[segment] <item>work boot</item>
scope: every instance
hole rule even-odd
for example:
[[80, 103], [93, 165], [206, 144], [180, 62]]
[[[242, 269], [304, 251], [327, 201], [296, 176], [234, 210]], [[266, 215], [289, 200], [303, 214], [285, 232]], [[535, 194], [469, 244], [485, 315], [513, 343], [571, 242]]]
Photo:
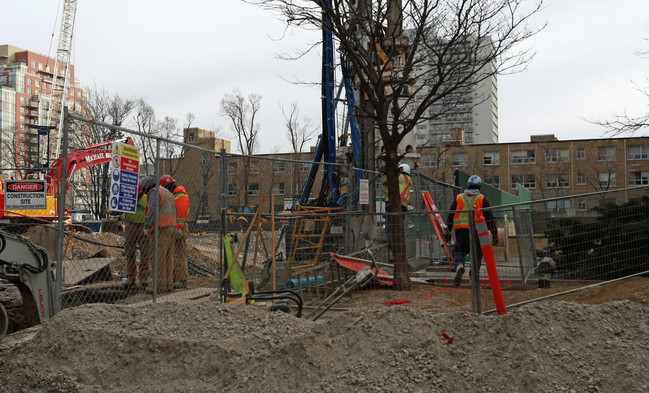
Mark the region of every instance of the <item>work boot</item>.
[[465, 271], [464, 265], [461, 264], [457, 266], [456, 270], [456, 274], [454, 280], [454, 285], [455, 287], [459, 287], [461, 283], [463, 275]]

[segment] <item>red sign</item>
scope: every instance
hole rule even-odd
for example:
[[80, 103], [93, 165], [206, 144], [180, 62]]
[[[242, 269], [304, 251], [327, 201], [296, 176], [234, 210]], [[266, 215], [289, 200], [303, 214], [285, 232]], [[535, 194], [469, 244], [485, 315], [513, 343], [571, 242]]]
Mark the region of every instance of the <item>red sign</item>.
[[44, 189], [44, 188], [43, 184], [35, 183], [12, 183], [7, 186], [7, 189], [10, 191], [22, 192], [39, 191]]

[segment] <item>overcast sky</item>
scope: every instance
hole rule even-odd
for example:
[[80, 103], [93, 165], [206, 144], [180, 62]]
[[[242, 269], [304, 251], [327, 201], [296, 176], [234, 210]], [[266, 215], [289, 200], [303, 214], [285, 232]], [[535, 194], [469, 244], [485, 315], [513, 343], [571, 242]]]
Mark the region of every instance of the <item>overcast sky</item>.
[[[263, 96], [259, 121], [261, 128], [261, 152], [289, 151], [279, 103], [298, 102], [302, 113], [320, 124], [320, 92], [318, 87], [296, 84], [290, 81], [318, 81], [320, 76], [319, 50], [295, 63], [278, 59], [277, 54], [307, 47], [319, 38], [319, 32], [299, 30], [285, 30], [282, 22], [272, 14], [237, 0], [156, 0], [78, 0], [72, 61], [83, 87], [97, 86], [126, 97], [142, 97], [155, 108], [158, 118], [174, 117], [182, 127], [187, 112], [195, 113], [194, 127], [220, 128], [222, 137], [231, 137], [228, 121], [219, 114], [219, 103], [224, 94], [238, 87], [244, 94], [257, 93]], [[604, 130], [585, 121], [605, 118], [625, 110], [637, 114], [647, 111], [648, 102], [634, 89], [633, 80], [646, 86], [645, 77], [649, 75], [649, 60], [635, 55], [639, 51], [649, 51], [649, 0], [545, 0], [546, 8], [533, 23], [548, 22], [548, 27], [531, 41], [538, 53], [526, 72], [499, 77], [499, 122], [500, 142], [527, 142], [530, 135], [554, 133], [560, 140], [604, 137]], [[0, 42], [55, 57], [58, 35], [51, 41], [53, 28], [59, 23], [56, 0], [21, 0], [5, 3]]]

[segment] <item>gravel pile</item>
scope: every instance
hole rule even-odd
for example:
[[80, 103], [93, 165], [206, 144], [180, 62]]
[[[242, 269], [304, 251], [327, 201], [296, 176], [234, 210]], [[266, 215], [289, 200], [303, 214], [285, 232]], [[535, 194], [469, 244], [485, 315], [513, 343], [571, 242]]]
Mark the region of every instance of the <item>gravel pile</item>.
[[649, 391], [649, 379], [646, 372], [649, 362], [649, 308], [626, 300], [596, 305], [586, 305], [563, 302], [548, 302], [529, 305], [502, 316], [484, 316], [471, 313], [439, 314], [403, 306], [379, 306], [342, 313], [329, 312], [316, 323], [281, 313], [270, 313], [254, 307], [229, 306], [211, 302], [188, 304], [163, 303], [133, 306], [98, 304], [64, 310], [45, 325], [28, 341], [16, 346], [0, 348], [0, 392], [240, 392], [338, 392], [342, 391], [425, 392], [632, 392]]

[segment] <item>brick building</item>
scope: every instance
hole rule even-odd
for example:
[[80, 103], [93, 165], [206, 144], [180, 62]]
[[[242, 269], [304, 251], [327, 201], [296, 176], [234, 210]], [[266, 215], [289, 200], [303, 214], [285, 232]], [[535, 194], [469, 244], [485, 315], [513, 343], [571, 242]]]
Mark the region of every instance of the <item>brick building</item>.
[[[457, 143], [420, 149], [421, 156], [417, 169], [431, 176], [447, 182], [453, 182], [454, 170], [481, 175], [484, 182], [511, 193], [516, 193], [516, 183], [520, 183], [531, 191], [534, 200], [544, 199], [598, 191], [613, 190], [634, 186], [649, 185], [649, 137], [610, 138], [560, 141], [552, 135], [531, 136], [531, 142], [472, 145]], [[570, 200], [552, 202], [548, 209], [564, 210], [568, 209], [587, 210], [589, 206], [569, 206]]]
[[[29, 51], [9, 45], [0, 45], [0, 125], [2, 141], [1, 167], [6, 168], [31, 168], [39, 163], [39, 155], [43, 158], [47, 150], [47, 134], [40, 141], [37, 130], [29, 125], [46, 125], [53, 85], [55, 59]], [[85, 93], [75, 75], [74, 65], [69, 65], [69, 71], [67, 93], [66, 97], [67, 105], [77, 112], [81, 111]], [[56, 131], [51, 131], [50, 136], [50, 147], [54, 143], [56, 136]]]

